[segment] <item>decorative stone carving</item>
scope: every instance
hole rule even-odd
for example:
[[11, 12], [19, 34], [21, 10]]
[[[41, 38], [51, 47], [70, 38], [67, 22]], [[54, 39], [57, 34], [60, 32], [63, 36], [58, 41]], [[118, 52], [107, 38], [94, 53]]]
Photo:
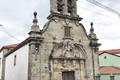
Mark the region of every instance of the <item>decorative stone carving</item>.
[[75, 59], [74, 61], [73, 59], [73, 65], [72, 63], [73, 67], [75, 67], [76, 63]]
[[84, 49], [83, 45], [76, 43], [74, 43], [70, 40], [66, 40], [62, 42], [60, 42], [56, 43], [58, 42], [53, 42], [54, 47], [53, 48], [50, 55], [51, 58], [60, 59], [86, 59], [87, 57], [86, 58], [87, 54], [86, 51]]
[[73, 45], [70, 41], [66, 41], [66, 43], [65, 41], [63, 45], [64, 49], [65, 53], [67, 51], [72, 51], [72, 50], [74, 46]]
[[53, 20], [57, 23], [60, 21], [57, 19]]
[[[86, 73], [88, 73], [88, 69], [84, 66], [87, 66], [85, 62], [86, 58], [85, 54], [86, 55], [87, 55], [84, 49], [84, 46], [83, 45], [79, 43], [75, 43], [71, 40], [67, 40], [67, 39], [62, 42], [54, 42], [53, 45], [54, 45], [53, 49], [51, 53], [52, 57], [51, 60], [55, 62], [49, 65], [53, 66], [52, 69], [53, 67], [53, 71], [59, 71], [57, 72], [61, 71], [59, 72], [66, 71], [75, 71], [79, 73], [80, 73], [81, 70], [85, 70], [84, 73], [85, 75], [89, 75]], [[65, 54], [70, 54], [71, 56], [69, 57]], [[64, 56], [59, 56], [59, 54], [63, 55]], [[83, 67], [80, 68], [81, 64]], [[82, 59], [83, 58], [85, 59]]]
[[64, 59], [63, 64], [63, 65], [61, 66], [66, 67], [66, 59], [65, 61]]
[[57, 49], [62, 47], [63, 45], [63, 43], [62, 42], [58, 43], [57, 42], [53, 42], [53, 46], [54, 44], [53, 49], [57, 48], [55, 49]]
[[32, 54], [34, 55], [35, 59], [36, 62], [37, 58], [37, 57], [39, 53], [39, 45], [41, 44], [35, 44], [34, 48], [34, 52]]
[[57, 19], [59, 18], [53, 17], [51, 20], [55, 21], [57, 23], [61, 20]]
[[75, 21], [76, 26], [78, 27], [80, 25], [78, 21]]
[[67, 19], [65, 19], [66, 26], [67, 25], [69, 25], [70, 21]]

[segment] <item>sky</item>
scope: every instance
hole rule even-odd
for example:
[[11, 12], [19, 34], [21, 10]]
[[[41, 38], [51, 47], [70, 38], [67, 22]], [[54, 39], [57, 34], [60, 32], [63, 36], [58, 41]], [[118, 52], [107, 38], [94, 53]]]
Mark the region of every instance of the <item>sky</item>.
[[[42, 27], [45, 23], [47, 21], [46, 17], [50, 14], [49, 11], [50, 11], [49, 6], [49, 0], [1, 0], [0, 3], [0, 23], [2, 26], [2, 27], [0, 26], [0, 47], [2, 47], [4, 45], [19, 43], [26, 39], [30, 30], [32, 24], [33, 16], [33, 12], [36, 11], [37, 11], [38, 15], [39, 25], [42, 30]], [[77, 6], [78, 8], [78, 15], [84, 19], [79, 23], [82, 23], [84, 26], [87, 32], [87, 34], [89, 34], [90, 24], [92, 21], [94, 24], [95, 32], [99, 40], [99, 43], [101, 43], [100, 50], [113, 49], [120, 49], [120, 17], [117, 15], [111, 12], [97, 6], [91, 3], [86, 0], [78, 0]], [[119, 6], [120, 0], [95, 0], [119, 12], [120, 10], [120, 4]]]

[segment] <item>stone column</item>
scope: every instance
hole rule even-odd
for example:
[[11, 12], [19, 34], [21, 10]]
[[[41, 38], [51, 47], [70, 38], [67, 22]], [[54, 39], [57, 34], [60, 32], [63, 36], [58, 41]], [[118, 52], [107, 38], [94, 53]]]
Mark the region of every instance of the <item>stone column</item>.
[[66, 15], [68, 14], [67, 9], [67, 0], [63, 0], [63, 5], [64, 3], [63, 8], [63, 14]]
[[72, 11], [73, 16], [75, 16], [76, 18], [77, 14], [77, 1], [75, 0], [73, 0], [73, 13]]
[[[29, 45], [29, 59], [28, 59], [28, 80], [42, 80], [40, 79], [41, 77], [40, 65], [41, 64], [39, 59], [40, 57], [39, 54], [40, 54], [40, 52], [38, 52], [38, 55], [36, 54], [36, 41], [31, 41]], [[41, 46], [39, 45], [39, 47]], [[36, 56], [37, 56], [37, 57]], [[38, 58], [38, 59], [37, 58]]]
[[85, 69], [85, 65], [84, 61], [81, 60], [80, 63], [81, 67], [80, 71], [81, 69], [81, 78], [79, 79], [84, 80], [85, 75], [86, 77]]

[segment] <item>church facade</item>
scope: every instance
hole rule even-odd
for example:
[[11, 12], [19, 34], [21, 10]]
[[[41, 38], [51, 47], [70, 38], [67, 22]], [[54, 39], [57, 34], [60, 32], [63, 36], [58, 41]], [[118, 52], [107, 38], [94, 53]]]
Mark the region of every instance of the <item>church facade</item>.
[[39, 27], [37, 18], [37, 14], [35, 11], [34, 14], [33, 25], [31, 26], [31, 30], [29, 33], [30, 37], [25, 40], [19, 44], [13, 49], [3, 56], [5, 56], [5, 62], [4, 60], [5, 66], [2, 75], [4, 75], [2, 80], [96, 80], [96, 76], [99, 74], [98, 71], [98, 54], [95, 52], [97, 51], [100, 44], [97, 42], [98, 40], [95, 33], [94, 32], [93, 23], [91, 23], [91, 25], [90, 34], [88, 35], [84, 27], [80, 22], [82, 19], [77, 14], [77, 0], [50, 0], [50, 15], [47, 17], [48, 21], [44, 26], [42, 30], [39, 29]]

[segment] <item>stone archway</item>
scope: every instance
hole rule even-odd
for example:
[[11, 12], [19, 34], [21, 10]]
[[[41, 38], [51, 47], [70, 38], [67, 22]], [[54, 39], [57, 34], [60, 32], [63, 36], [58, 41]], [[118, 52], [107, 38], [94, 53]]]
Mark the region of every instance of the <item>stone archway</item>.
[[[50, 76], [51, 80], [64, 80], [63, 76], [64, 77], [65, 77], [65, 73], [66, 71], [66, 75], [73, 75], [74, 72], [74, 74], [75, 80], [83, 80], [85, 75], [86, 75], [86, 57], [87, 59], [86, 55], [87, 55], [82, 45], [80, 44], [68, 42], [66, 43], [62, 43], [62, 42], [60, 43], [54, 43], [54, 46], [52, 52], [51, 50], [51, 54], [49, 58], [49, 64]], [[82, 77], [77, 77], [77, 76], [81, 76]]]

